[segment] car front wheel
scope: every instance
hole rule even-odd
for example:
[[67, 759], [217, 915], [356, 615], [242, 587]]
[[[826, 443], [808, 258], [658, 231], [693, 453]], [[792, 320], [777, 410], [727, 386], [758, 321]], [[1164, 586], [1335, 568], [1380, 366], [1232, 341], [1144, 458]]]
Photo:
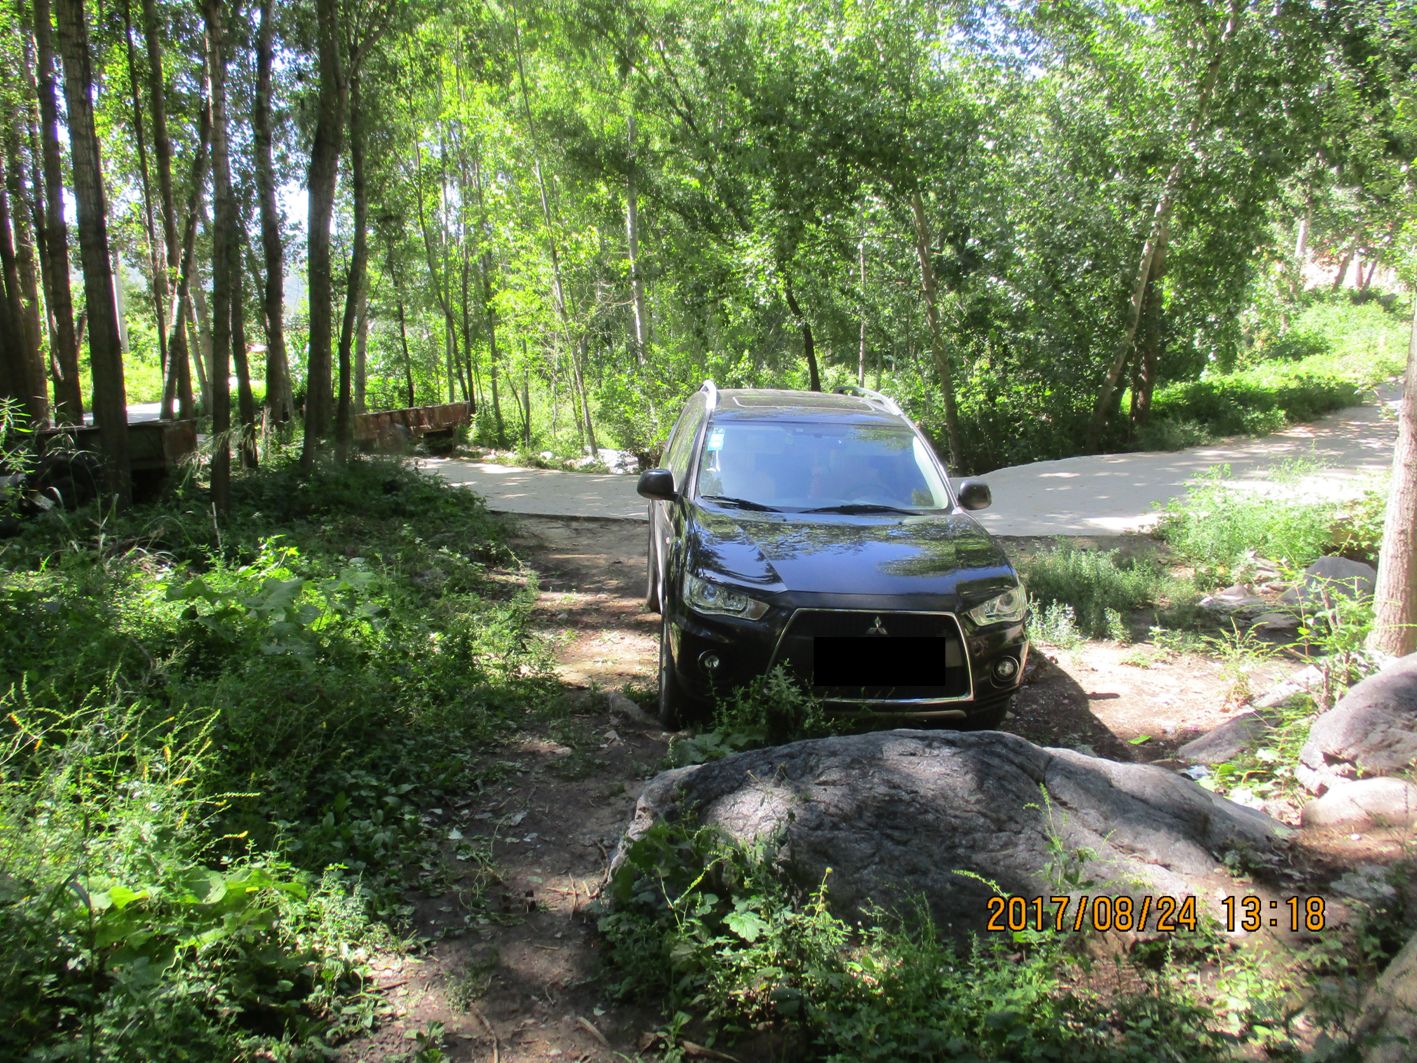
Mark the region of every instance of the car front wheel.
[[672, 730], [678, 729], [682, 721], [685, 699], [676, 674], [669, 647], [670, 635], [670, 624], [667, 614], [662, 617], [658, 673], [658, 714], [661, 724], [666, 728]]

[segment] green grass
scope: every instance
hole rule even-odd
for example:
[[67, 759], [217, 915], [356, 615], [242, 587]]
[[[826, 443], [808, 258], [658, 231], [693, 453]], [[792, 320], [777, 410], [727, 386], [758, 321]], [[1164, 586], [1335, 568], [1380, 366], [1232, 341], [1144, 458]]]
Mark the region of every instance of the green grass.
[[1172, 576], [1156, 559], [1144, 557], [1125, 557], [1117, 551], [1085, 550], [1064, 542], [1036, 553], [1021, 562], [1022, 578], [1032, 600], [1031, 636], [1056, 645], [1069, 646], [1084, 638], [1103, 638], [1125, 641], [1128, 634], [1127, 621], [1131, 613], [1148, 608], [1183, 608], [1199, 597], [1192, 583]]
[[[1381, 486], [1370, 490], [1356, 500], [1342, 502], [1265, 496], [1238, 489], [1231, 481], [1230, 467], [1226, 464], [1190, 482], [1186, 495], [1167, 504], [1157, 532], [1171, 547], [1177, 559], [1194, 567], [1199, 577], [1218, 585], [1250, 577], [1259, 563], [1268, 561], [1286, 571], [1302, 570], [1321, 555], [1338, 552], [1360, 560], [1375, 561], [1381, 538], [1386, 492]], [[1282, 469], [1273, 474], [1281, 480], [1288, 474]]]
[[526, 632], [530, 596], [493, 576], [512, 560], [482, 502], [391, 464], [363, 461], [306, 475], [278, 460], [273, 468], [236, 479], [233, 517], [214, 523], [204, 492], [190, 486], [168, 502], [117, 519], [92, 512], [35, 519], [0, 551], [0, 866], [0, 1056], [49, 1058], [73, 1046], [91, 1059], [203, 1059], [316, 1053], [328, 1039], [373, 1021], [373, 997], [363, 991], [370, 952], [401, 931], [406, 885], [439, 869], [425, 810], [474, 785], [484, 751], [547, 697], [543, 661]]

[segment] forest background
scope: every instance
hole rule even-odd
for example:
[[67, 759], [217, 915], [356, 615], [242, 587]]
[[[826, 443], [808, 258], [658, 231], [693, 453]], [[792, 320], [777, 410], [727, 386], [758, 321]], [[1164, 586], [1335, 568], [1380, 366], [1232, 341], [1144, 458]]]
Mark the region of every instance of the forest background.
[[[2, 12], [3, 391], [23, 401], [33, 421], [72, 419], [91, 404], [101, 425], [119, 420], [125, 401], [162, 399], [164, 416], [201, 414], [257, 461], [256, 435], [303, 414], [305, 459], [348, 436], [351, 411], [461, 400], [473, 403], [478, 443], [579, 455], [609, 444], [651, 458], [687, 392], [708, 376], [722, 385], [884, 388], [899, 398], [961, 472], [1103, 449], [1179, 447], [1213, 434], [1268, 430], [1354, 400], [1357, 388], [1402, 368], [1401, 342], [1388, 343], [1395, 291], [1411, 282], [1417, 243], [1417, 12], [1399, 0], [986, 3], [932, 0], [687, 5], [676, 0], [432, 3], [367, 0], [215, 2], [20, 0]], [[1315, 287], [1375, 297], [1366, 312], [1330, 300], [1315, 329]], [[1374, 334], [1360, 366], [1329, 339]]]

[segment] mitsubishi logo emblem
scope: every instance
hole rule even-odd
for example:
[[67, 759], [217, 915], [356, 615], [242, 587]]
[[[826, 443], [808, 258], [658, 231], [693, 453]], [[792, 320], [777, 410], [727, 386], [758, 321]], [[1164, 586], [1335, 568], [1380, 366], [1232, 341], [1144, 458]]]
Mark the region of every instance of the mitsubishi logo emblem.
[[881, 619], [878, 615], [866, 632], [867, 635], [875, 635], [884, 636], [888, 634], [887, 630], [883, 624]]

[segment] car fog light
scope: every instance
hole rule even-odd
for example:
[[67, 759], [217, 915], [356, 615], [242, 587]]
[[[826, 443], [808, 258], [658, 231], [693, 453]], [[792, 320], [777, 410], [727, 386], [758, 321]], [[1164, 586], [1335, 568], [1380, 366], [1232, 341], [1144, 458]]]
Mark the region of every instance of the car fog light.
[[720, 658], [714, 652], [706, 652], [700, 655], [699, 662], [701, 668], [710, 673], [716, 672], [721, 663]]
[[1006, 681], [1012, 679], [1018, 672], [1018, 663], [1013, 657], [1004, 657], [997, 661], [993, 667], [994, 676], [1000, 680]]

